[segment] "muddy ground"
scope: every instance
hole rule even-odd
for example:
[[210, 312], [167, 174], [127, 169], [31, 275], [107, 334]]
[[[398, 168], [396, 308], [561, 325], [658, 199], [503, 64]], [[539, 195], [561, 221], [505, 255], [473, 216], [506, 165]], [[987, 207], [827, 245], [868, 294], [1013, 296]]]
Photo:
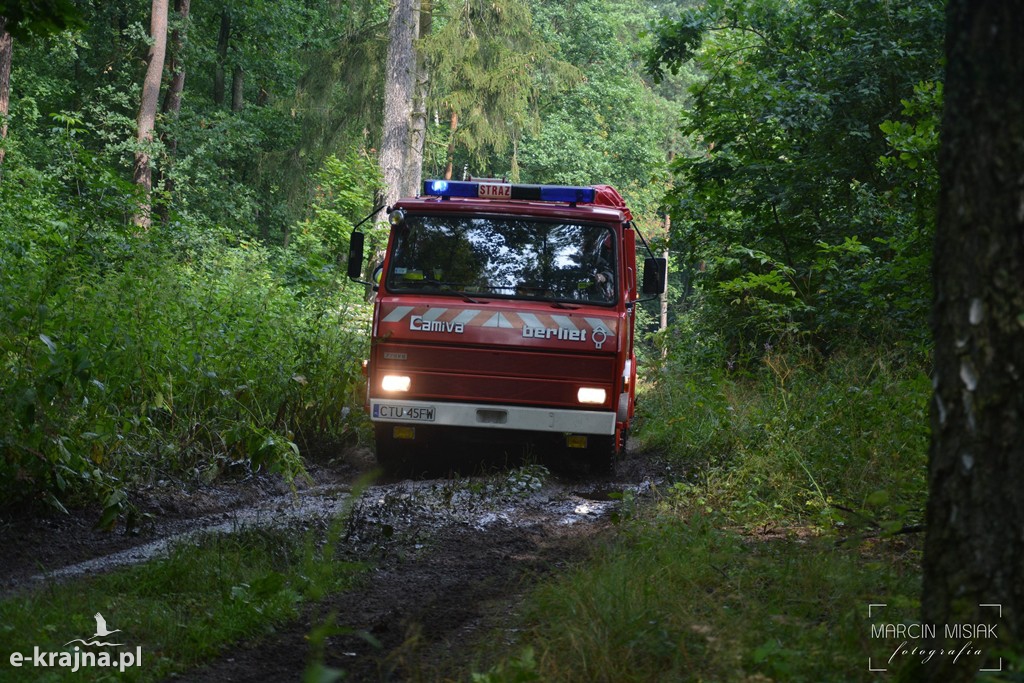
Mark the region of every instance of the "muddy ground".
[[[219, 659], [175, 679], [187, 681], [299, 681], [310, 660], [309, 634], [333, 615], [336, 625], [355, 635], [335, 635], [326, 641], [324, 664], [345, 671], [349, 681], [419, 681], [468, 680], [471, 670], [486, 670], [488, 655], [513, 638], [514, 613], [527, 589], [543, 578], [584, 561], [603, 538], [611, 533], [622, 496], [644, 498], [666, 473], [642, 454], [628, 453], [612, 475], [593, 475], [578, 467], [501, 465], [463, 456], [424, 478], [378, 480], [353, 501], [352, 485], [376, 466], [367, 449], [351, 448], [309, 465], [312, 481], [295, 492], [275, 477], [249, 475], [225, 479], [212, 486], [186, 487], [179, 483], [159, 482], [135, 495], [140, 510], [148, 516], [131, 534], [94, 530], [99, 510], [0, 521], [0, 592], [11, 592], [89, 572], [102, 571], [157, 556], [174, 543], [196, 532], [224, 532], [255, 525], [302, 526], [352, 508], [340, 550], [346, 559], [366, 561], [374, 567], [356, 589], [308, 606], [300, 618], [258, 641], [231, 646]], [[450, 474], [452, 469], [487, 473], [464, 476]]]

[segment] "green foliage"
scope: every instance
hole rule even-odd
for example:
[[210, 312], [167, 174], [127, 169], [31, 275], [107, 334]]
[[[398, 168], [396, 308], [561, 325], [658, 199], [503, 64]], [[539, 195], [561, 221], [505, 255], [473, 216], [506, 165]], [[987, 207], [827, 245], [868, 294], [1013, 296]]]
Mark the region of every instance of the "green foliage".
[[[311, 74], [319, 68], [329, 68], [336, 79], [340, 71], [331, 58], [338, 40], [365, 29], [363, 10], [335, 8], [324, 2], [253, 2], [193, 3], [189, 22], [183, 25], [172, 11], [172, 28], [184, 31], [184, 52], [170, 51], [186, 75], [182, 109], [177, 116], [162, 115], [157, 123], [158, 138], [149, 149], [154, 156], [158, 211], [163, 217], [172, 211], [200, 223], [214, 223], [273, 244], [282, 244], [292, 223], [306, 214], [313, 178], [324, 158], [335, 151], [364, 144], [362, 127], [371, 119], [352, 116], [353, 105], [374, 107], [373, 102], [337, 104], [340, 93]], [[83, 5], [83, 24], [78, 30], [17, 42], [13, 67], [10, 139], [38, 169], [50, 165], [61, 148], [51, 145], [49, 128], [53, 116], [70, 116], [78, 122], [76, 136], [82, 147], [124, 177], [129, 177], [135, 149], [134, 132], [138, 93], [148, 41], [149, 6], [119, 1]], [[237, 66], [244, 104], [237, 112], [214, 102], [213, 91], [218, 72], [225, 74], [229, 96]], [[217, 54], [222, 12], [231, 17], [226, 59]], [[309, 86], [319, 85], [334, 99], [309, 103]], [[368, 3], [365, 14], [372, 19], [374, 8], [382, 3]], [[357, 126], [349, 129], [334, 119], [336, 115]], [[159, 192], [172, 182], [172, 191]]]
[[23, 38], [36, 34], [43, 34], [61, 31], [71, 27], [81, 26], [83, 22], [80, 12], [72, 0], [3, 0], [0, 4], [0, 15], [4, 20], [4, 30], [17, 38]]
[[[133, 195], [112, 194], [111, 172], [77, 148], [62, 172], [46, 179], [10, 155], [0, 195], [6, 209], [0, 217], [0, 298], [3, 302], [0, 353], [5, 371], [0, 379], [0, 450], [0, 487], [6, 505], [44, 498], [55, 506], [83, 495], [106, 501], [105, 525], [126, 507], [121, 487], [168, 474], [208, 480], [237, 465], [276, 471], [291, 479], [304, 473], [296, 443], [353, 436], [358, 426], [358, 359], [362, 357], [365, 331], [359, 321], [368, 315], [361, 288], [345, 288], [336, 262], [299, 260], [293, 254], [180, 220], [139, 235], [124, 226]], [[335, 185], [331, 207], [336, 221], [353, 221], [348, 213], [365, 210], [353, 192], [366, 185]], [[340, 183], [350, 183], [355, 168], [337, 161], [325, 173]], [[61, 199], [70, 184], [79, 189], [71, 205]], [[326, 254], [342, 248], [321, 236]]]
[[669, 337], [669, 362], [647, 376], [638, 405], [641, 419], [634, 433], [641, 451], [660, 453], [670, 477], [651, 505], [641, 506], [588, 564], [546, 583], [528, 597], [511, 655], [474, 680], [644, 681], [763, 680], [808, 681], [868, 680], [864, 659], [889, 655], [871, 635], [865, 613], [868, 603], [885, 602], [913, 615], [920, 587], [916, 540], [902, 533], [924, 517], [928, 382], [926, 373], [903, 362], [897, 354], [876, 349], [815, 359], [769, 351], [758, 371], [722, 371], [715, 345], [683, 352], [692, 340]]
[[526, 646], [518, 658], [509, 659], [496, 665], [486, 673], [472, 673], [471, 678], [472, 683], [526, 683], [543, 680], [537, 670], [538, 666], [535, 657], [535, 653], [532, 647]]
[[[579, 69], [582, 74], [582, 81], [564, 92], [548, 91], [541, 105], [544, 111], [544, 125], [540, 130], [524, 137], [518, 157], [522, 176], [537, 181], [571, 184], [609, 183], [624, 191], [645, 186], [657, 172], [665, 156], [663, 147], [675, 114], [671, 106], [655, 94], [639, 75], [637, 67], [642, 43], [636, 37], [653, 17], [652, 11], [641, 3], [625, 0], [591, 0], [570, 4], [540, 2], [535, 9], [538, 30], [557, 46], [561, 57]], [[635, 211], [642, 215], [644, 207], [636, 207]]]
[[912, 605], [919, 583], [912, 569], [888, 557], [824, 547], [822, 541], [809, 537], [756, 538], [719, 529], [716, 517], [697, 513], [682, 518], [664, 512], [647, 515], [605, 548], [587, 565], [542, 587], [527, 599], [526, 622], [519, 645], [537, 652], [529, 670], [536, 678], [499, 676], [493, 672], [514, 671], [515, 659], [477, 680], [639, 681], [725, 681], [776, 680], [813, 682], [859, 680], [854, 672], [862, 671], [872, 644], [864, 613], [866, 605], [884, 595], [887, 602]]
[[344, 160], [329, 156], [316, 176], [317, 192], [313, 201], [311, 218], [300, 222], [290, 234], [289, 256], [303, 259], [307, 271], [331, 272], [332, 264], [340, 264], [347, 257], [349, 238], [355, 222], [364, 218], [372, 208], [371, 203], [375, 192], [381, 188], [380, 171], [375, 161], [364, 152], [351, 152]]
[[580, 78], [579, 70], [553, 56], [553, 46], [534, 31], [530, 4], [527, 0], [467, 1], [435, 2], [433, 8], [433, 27], [422, 46], [431, 83], [431, 106], [458, 116], [458, 126], [452, 140], [448, 115], [444, 117], [443, 126], [434, 126], [434, 136], [449, 135], [440, 142], [462, 151], [477, 164], [491, 152], [502, 156], [528, 131], [536, 131], [539, 126], [537, 100], [543, 90], [555, 91]]
[[[925, 325], [923, 300], [927, 300], [935, 164], [934, 145], [941, 88], [936, 86], [942, 46], [942, 2], [836, 3], [831, 0], [721, 2], [717, 0], [686, 9], [676, 21], [662, 21], [646, 65], [657, 78], [689, 61], [700, 67], [705, 77], [690, 88], [693, 104], [682, 120], [693, 151], [674, 162], [677, 184], [673, 197], [673, 246], [684, 263], [703, 266], [697, 286], [704, 291], [708, 326], [729, 331], [729, 345], [739, 357], [756, 359], [762, 344], [793, 335], [826, 350], [853, 336], [875, 344], [895, 337], [919, 345]], [[734, 259], [737, 248], [756, 252], [760, 256]], [[833, 250], [842, 244], [842, 258]]]

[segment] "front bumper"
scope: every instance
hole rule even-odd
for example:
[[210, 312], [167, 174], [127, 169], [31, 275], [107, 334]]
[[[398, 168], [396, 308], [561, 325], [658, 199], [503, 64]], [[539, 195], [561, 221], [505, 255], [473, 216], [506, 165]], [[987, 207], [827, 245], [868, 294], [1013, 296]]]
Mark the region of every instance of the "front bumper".
[[616, 414], [612, 412], [481, 404], [414, 401], [374, 398], [370, 400], [370, 418], [376, 423], [414, 424], [451, 427], [488, 428], [540, 432], [610, 435], [615, 434]]

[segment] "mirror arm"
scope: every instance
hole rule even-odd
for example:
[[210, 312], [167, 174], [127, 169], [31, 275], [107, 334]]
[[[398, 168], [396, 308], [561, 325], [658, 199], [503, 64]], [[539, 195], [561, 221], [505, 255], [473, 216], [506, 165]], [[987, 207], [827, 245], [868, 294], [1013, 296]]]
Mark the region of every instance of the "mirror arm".
[[644, 237], [635, 221], [630, 221], [630, 224], [636, 233], [639, 237], [648, 254], [651, 258], [655, 258], [655, 255], [652, 250], [647, 241]]
[[[351, 259], [352, 255], [351, 248], [351, 243], [352, 237], [356, 234], [359, 227], [368, 220], [377, 214], [385, 207], [386, 203], [380, 203], [372, 209], [371, 213], [370, 213], [354, 225], [350, 235], [350, 252], [349, 256], [351, 269]], [[348, 278], [354, 282], [368, 286], [375, 286], [371, 283], [354, 277], [349, 273]]]

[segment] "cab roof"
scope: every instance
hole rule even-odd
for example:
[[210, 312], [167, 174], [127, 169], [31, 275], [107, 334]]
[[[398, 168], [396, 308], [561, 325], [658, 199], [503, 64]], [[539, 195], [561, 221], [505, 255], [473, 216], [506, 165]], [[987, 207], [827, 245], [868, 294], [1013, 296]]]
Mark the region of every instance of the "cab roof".
[[424, 182], [423, 197], [401, 199], [394, 207], [412, 211], [467, 213], [494, 213], [621, 222], [633, 220], [631, 214], [620, 194], [610, 185], [598, 185], [590, 187], [510, 184], [503, 182], [428, 180]]

